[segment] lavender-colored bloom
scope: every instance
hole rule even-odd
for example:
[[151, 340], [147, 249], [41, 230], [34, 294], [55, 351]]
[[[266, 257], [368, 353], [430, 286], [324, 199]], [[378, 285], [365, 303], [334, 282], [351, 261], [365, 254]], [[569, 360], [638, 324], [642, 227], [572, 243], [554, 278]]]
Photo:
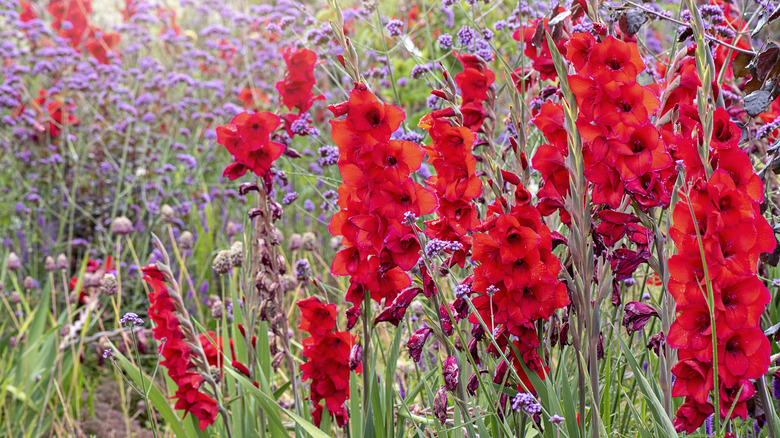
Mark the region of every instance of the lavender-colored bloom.
[[454, 252], [462, 249], [462, 244], [458, 242], [450, 241], [445, 241], [437, 239], [431, 239], [426, 243], [425, 250], [426, 255], [430, 258], [434, 257], [446, 252]]
[[530, 393], [517, 393], [512, 400], [512, 409], [518, 412], [524, 411], [530, 415], [534, 415], [539, 413], [543, 410], [541, 406]]
[[437, 105], [438, 101], [438, 97], [434, 95], [429, 95], [427, 99], [426, 100], [426, 106], [431, 109], [435, 109]]
[[306, 281], [310, 278], [312, 274], [312, 269], [307, 259], [301, 259], [295, 262], [295, 272], [296, 278], [300, 281]]
[[288, 205], [295, 201], [298, 197], [298, 193], [293, 191], [288, 193], [282, 198], [281, 203], [285, 205]]
[[141, 326], [144, 324], [142, 319], [136, 314], [132, 312], [128, 312], [120, 319], [119, 323], [122, 325]]
[[318, 149], [318, 153], [320, 157], [317, 161], [320, 166], [324, 167], [331, 166], [337, 164], [339, 157], [339, 152], [338, 147], [334, 146], [323, 146]]
[[470, 293], [471, 293], [471, 288], [469, 284], [460, 284], [455, 287], [454, 292], [455, 296], [460, 298]]
[[559, 424], [561, 423], [565, 420], [564, 417], [555, 414], [549, 418], [549, 422], [553, 424]]
[[418, 79], [431, 70], [431, 69], [430, 65], [424, 65], [416, 64], [412, 69], [410, 74], [411, 78], [416, 79]]
[[104, 350], [102, 356], [105, 359], [110, 359], [114, 357], [114, 353], [112, 349], [110, 348], [108, 348]]
[[396, 19], [392, 19], [388, 21], [385, 27], [386, 30], [390, 36], [398, 36], [402, 34], [403, 28], [404, 23], [400, 20]]
[[439, 46], [442, 50], [448, 50], [452, 49], [453, 45], [453, 40], [451, 35], [444, 33], [438, 37], [437, 42]]
[[459, 40], [459, 44], [462, 46], [471, 46], [475, 41], [476, 35], [473, 29], [469, 27], [464, 25], [457, 33]]

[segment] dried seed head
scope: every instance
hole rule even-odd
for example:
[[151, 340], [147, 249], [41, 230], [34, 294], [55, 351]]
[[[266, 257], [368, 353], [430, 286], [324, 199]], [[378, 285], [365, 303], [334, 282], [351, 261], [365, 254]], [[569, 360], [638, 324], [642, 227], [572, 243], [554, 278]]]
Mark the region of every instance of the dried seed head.
[[56, 269], [56, 265], [54, 260], [51, 256], [47, 256], [44, 263], [44, 267], [46, 271], [53, 271]]
[[23, 281], [23, 287], [27, 290], [31, 290], [35, 288], [35, 280], [30, 276], [26, 276]]
[[64, 270], [68, 268], [68, 261], [67, 257], [63, 254], [62, 253], [57, 256], [56, 263], [56, 267], [59, 269]]
[[178, 240], [178, 244], [180, 248], [186, 251], [191, 250], [194, 244], [194, 239], [193, 234], [189, 231], [184, 231], [180, 236]]
[[279, 368], [284, 357], [284, 353], [280, 351], [273, 357], [272, 364], [273, 369], [276, 370]]
[[337, 251], [342, 247], [342, 238], [338, 237], [331, 237], [330, 242], [329, 240], [329, 245], [332, 250]]
[[243, 247], [243, 243], [240, 241], [235, 241], [231, 246], [230, 251], [230, 255], [232, 267], [241, 267], [243, 264], [244, 256]]
[[133, 232], [134, 228], [132, 223], [129, 218], [124, 216], [120, 216], [115, 218], [112, 222], [111, 227], [111, 231], [116, 235], [127, 235]]
[[101, 280], [100, 287], [100, 291], [103, 295], [112, 296], [116, 294], [117, 292], [118, 285], [116, 276], [112, 274], [106, 273]]
[[175, 224], [175, 211], [169, 204], [165, 204], [161, 207], [160, 212], [162, 221], [169, 224]]
[[212, 304], [211, 309], [211, 313], [212, 317], [216, 319], [220, 319], [223, 315], [223, 313], [224, 307], [222, 302], [221, 301], [217, 301]]
[[299, 233], [295, 233], [290, 236], [289, 245], [289, 249], [290, 251], [294, 251], [300, 249], [302, 246], [302, 237]]
[[6, 267], [8, 270], [13, 272], [18, 271], [21, 267], [21, 261], [19, 257], [13, 252], [8, 254], [6, 261]]
[[313, 232], [307, 232], [302, 235], [302, 246], [304, 250], [310, 251], [314, 250], [317, 241], [316, 236]]
[[297, 279], [294, 276], [287, 274], [284, 275], [279, 278], [279, 285], [282, 292], [288, 292], [294, 290], [298, 283]]
[[99, 287], [102, 280], [102, 276], [96, 273], [90, 273], [88, 272], [84, 274], [82, 281], [82, 285], [85, 287]]
[[207, 306], [210, 307], [216, 302], [221, 302], [221, 298], [217, 295], [212, 294], [208, 296], [207, 301]]
[[226, 274], [230, 271], [233, 266], [233, 258], [231, 252], [228, 250], [221, 250], [216, 256], [213, 261], [212, 266], [214, 270], [218, 275], [222, 275]]

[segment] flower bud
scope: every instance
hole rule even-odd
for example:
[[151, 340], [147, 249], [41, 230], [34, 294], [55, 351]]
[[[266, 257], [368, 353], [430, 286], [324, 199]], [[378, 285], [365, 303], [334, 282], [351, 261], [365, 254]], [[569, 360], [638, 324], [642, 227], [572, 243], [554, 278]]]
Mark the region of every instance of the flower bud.
[[35, 280], [30, 276], [26, 276], [23, 281], [23, 286], [26, 290], [30, 290], [34, 288], [35, 288]]
[[21, 302], [21, 298], [18, 292], [14, 291], [13, 291], [11, 292], [10, 292], [8, 300], [10, 304], [18, 304]]
[[359, 366], [362, 360], [362, 348], [361, 344], [357, 343], [352, 347], [349, 358], [349, 362], [350, 370], [353, 371]]
[[307, 251], [311, 251], [315, 249], [317, 240], [316, 235], [312, 232], [307, 232], [302, 235], [302, 248]]
[[111, 224], [111, 232], [116, 235], [126, 235], [130, 234], [134, 230], [133, 225], [129, 218], [123, 216], [119, 216], [114, 219]]
[[243, 249], [243, 243], [240, 241], [235, 241], [231, 246], [229, 251], [230, 255], [230, 260], [231, 266], [237, 268], [243, 265], [244, 254]]
[[649, 341], [646, 347], [656, 353], [656, 355], [660, 357], [661, 353], [665, 346], [666, 342], [665, 336], [662, 330], [661, 332], [658, 333], [651, 336]]
[[508, 370], [506, 361], [502, 360], [498, 364], [494, 372], [493, 377], [493, 382], [497, 384], [503, 384], [505, 376]]
[[62, 253], [57, 256], [56, 263], [57, 270], [58, 269], [64, 270], [68, 268], [68, 261], [67, 257], [63, 254]]
[[216, 256], [213, 261], [212, 266], [214, 270], [218, 275], [222, 275], [226, 274], [230, 271], [233, 266], [233, 259], [230, 250], [221, 250]]
[[300, 249], [302, 246], [302, 237], [299, 233], [295, 233], [290, 236], [289, 245], [289, 249], [290, 251], [294, 251]]
[[21, 267], [21, 261], [19, 257], [13, 252], [8, 254], [6, 261], [6, 267], [8, 270], [13, 272], [18, 271]]
[[476, 373], [473, 373], [469, 378], [466, 388], [467, 392], [474, 397], [479, 386], [479, 381], [478, 377]]
[[194, 245], [194, 239], [193, 234], [189, 231], [185, 231], [179, 236], [178, 243], [179, 247], [184, 250], [187, 251], [192, 249]]
[[448, 401], [446, 391], [446, 387], [442, 386], [435, 395], [432, 409], [435, 417], [440, 421], [442, 425], [446, 422], [447, 416], [447, 403]]
[[442, 370], [444, 380], [447, 390], [453, 392], [456, 390], [459, 379], [459, 371], [458, 367], [457, 360], [454, 356], [448, 356], [445, 360]]
[[56, 265], [54, 260], [51, 256], [47, 256], [45, 260], [44, 265], [45, 270], [50, 272], [55, 270], [56, 269]]
[[100, 287], [100, 291], [103, 295], [112, 296], [116, 294], [117, 292], [118, 285], [116, 277], [112, 274], [106, 273], [101, 280]]
[[215, 301], [211, 306], [211, 312], [212, 318], [217, 319], [218, 319], [222, 318], [223, 314], [223, 305], [222, 301]]
[[432, 328], [424, 327], [414, 332], [410, 337], [407, 343], [407, 347], [410, 355], [415, 362], [419, 362], [422, 352], [425, 343], [432, 332]]
[[625, 311], [622, 323], [629, 335], [636, 331], [641, 330], [653, 316], [659, 317], [658, 311], [646, 304], [635, 301], [625, 304], [624, 311]]
[[169, 224], [175, 224], [175, 212], [173, 208], [168, 204], [164, 204], [161, 208], [160, 212], [162, 221]]

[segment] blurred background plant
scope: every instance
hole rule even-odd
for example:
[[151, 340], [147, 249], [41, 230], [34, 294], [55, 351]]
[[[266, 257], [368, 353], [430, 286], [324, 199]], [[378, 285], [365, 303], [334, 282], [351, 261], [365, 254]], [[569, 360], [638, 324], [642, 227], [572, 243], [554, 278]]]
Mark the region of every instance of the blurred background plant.
[[[338, 306], [337, 327], [345, 330], [349, 279], [331, 275], [331, 262], [343, 245], [327, 228], [331, 216], [339, 210], [339, 150], [332, 141], [327, 106], [346, 101], [356, 79], [385, 102], [402, 108], [407, 116], [392, 138], [430, 145], [431, 137], [419, 121], [430, 112], [459, 106], [452, 77], [464, 67], [453, 53], [477, 55], [497, 77], [486, 106], [491, 111], [474, 152], [485, 190], [474, 201], [481, 214], [507, 187], [501, 168], [517, 174], [530, 193], [538, 194], [544, 175], [525, 166], [546, 138], [530, 121], [548, 98], [568, 99], [566, 86], [554, 87], [555, 71], [570, 73], [547, 44], [545, 29], [557, 45], [564, 34], [608, 28], [635, 37], [648, 69], [638, 79], [644, 85], [662, 83], [668, 72], [712, 64], [710, 91], [702, 98], [728, 101], [729, 114], [743, 129], [741, 143], [765, 184], [764, 215], [776, 225], [779, 107], [778, 5], [759, 1], [701, 3], [694, 14], [676, 2], [601, 2], [415, 1], [314, 4], [293, 2], [194, 1], [164, 2], [127, 0], [108, 14], [87, 0], [6, 1], [2, 2], [0, 113], [0, 235], [4, 239], [0, 249], [0, 436], [353, 436], [677, 436], [672, 420], [680, 401], [670, 399], [670, 365], [657, 356], [674, 311], [665, 306], [663, 257], [676, 251], [668, 236], [671, 210], [658, 217], [642, 217], [645, 226], [655, 222], [651, 260], [617, 283], [624, 305], [614, 306], [602, 298], [589, 320], [600, 321], [601, 329], [581, 336], [592, 345], [568, 346], [570, 309], [560, 310], [538, 327], [550, 374], [544, 381], [528, 372], [535, 396], [503, 385], [520, 378], [514, 362], [469, 342], [470, 323], [456, 320], [454, 334], [446, 336], [441, 327], [461, 280], [470, 274], [468, 265], [434, 277], [441, 301], [411, 299], [396, 325], [369, 323], [355, 340], [365, 352], [350, 359], [362, 363], [363, 375], [350, 374], [349, 426], [342, 428], [327, 415], [314, 427], [309, 384], [300, 373], [305, 337], [297, 302], [313, 296]], [[273, 173], [273, 191], [247, 188], [220, 176], [230, 157], [217, 142], [216, 129], [244, 111], [283, 111], [276, 84], [287, 72], [283, 54], [286, 48], [309, 48], [318, 54], [315, 93], [324, 95], [298, 127], [306, 136], [275, 130], [272, 139], [288, 147]], [[170, 268], [166, 283], [182, 305], [177, 314], [196, 334], [215, 388], [209, 390], [226, 414], [205, 431], [170, 400], [178, 388], [163, 367], [154, 335], [148, 297], [151, 290], [140, 269], [151, 262]], [[780, 395], [773, 367], [749, 407], [749, 419], [729, 422], [721, 431], [734, 436], [778, 436], [773, 397]], [[773, 296], [760, 322], [774, 336], [780, 316], [778, 251], [762, 259], [759, 274]], [[690, 50], [691, 64], [674, 57], [698, 37], [731, 41], [713, 52]], [[612, 266], [602, 261], [598, 272], [577, 269], [583, 288], [592, 276], [603, 280]], [[668, 102], [697, 89], [682, 80], [669, 88]], [[512, 34], [528, 27], [531, 52], [522, 53]], [[426, 160], [410, 178], [422, 184], [436, 169]], [[561, 245], [555, 252], [573, 277], [572, 253]], [[546, 218], [546, 227], [566, 234], [560, 216]], [[420, 342], [417, 361], [403, 347]], [[495, 350], [499, 336], [489, 331], [483, 335]], [[368, 315], [377, 315], [385, 308], [369, 301]], [[441, 389], [454, 383], [474, 395]], [[773, 366], [780, 348], [772, 340]], [[573, 221], [587, 230], [584, 214]], [[426, 277], [417, 269], [415, 286]]]

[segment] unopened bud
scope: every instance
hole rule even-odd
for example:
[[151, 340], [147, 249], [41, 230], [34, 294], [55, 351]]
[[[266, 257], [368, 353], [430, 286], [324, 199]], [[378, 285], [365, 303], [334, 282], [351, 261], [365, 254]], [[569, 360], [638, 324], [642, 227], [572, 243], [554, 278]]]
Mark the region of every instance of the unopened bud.
[[222, 275], [226, 274], [230, 271], [233, 266], [233, 261], [231, 253], [229, 250], [221, 250], [216, 256], [213, 261], [212, 266], [214, 270], [218, 275]]
[[116, 277], [112, 274], [106, 273], [103, 277], [100, 284], [100, 292], [104, 295], [111, 296], [116, 294], [117, 292], [118, 285]]
[[178, 244], [180, 248], [186, 251], [191, 250], [194, 245], [194, 239], [193, 234], [189, 231], [184, 231], [180, 236], [178, 240]]
[[470, 377], [467, 384], [466, 389], [469, 394], [473, 396], [476, 395], [476, 392], [479, 386], [479, 381], [478, 377], [476, 373], [473, 373]]
[[59, 269], [64, 270], [68, 268], [68, 262], [67, 257], [63, 254], [62, 253], [57, 256], [56, 263], [56, 268]]
[[175, 223], [175, 212], [173, 208], [168, 204], [164, 204], [161, 208], [160, 212], [162, 221], [166, 223], [171, 224]]
[[243, 243], [240, 241], [236, 241], [231, 245], [230, 252], [231, 263], [232, 267], [241, 267], [243, 264], [244, 255], [243, 250]]
[[446, 422], [447, 416], [447, 401], [446, 386], [441, 386], [435, 395], [433, 403], [433, 413], [436, 418], [440, 421], [442, 425]]
[[6, 267], [8, 270], [13, 272], [18, 271], [21, 267], [21, 261], [19, 257], [13, 252], [8, 254], [6, 261]]
[[295, 233], [290, 236], [289, 243], [289, 249], [290, 251], [294, 251], [300, 249], [302, 246], [302, 237], [299, 233]]
[[316, 247], [317, 240], [316, 235], [312, 232], [307, 232], [302, 235], [302, 246], [304, 250], [309, 251], [313, 251]]
[[362, 360], [362, 348], [361, 344], [357, 343], [352, 347], [350, 354], [349, 361], [350, 370], [353, 371], [358, 367]]
[[35, 280], [30, 276], [26, 276], [23, 281], [23, 286], [26, 290], [30, 290], [34, 288], [35, 288]]
[[44, 267], [46, 271], [53, 271], [56, 269], [56, 265], [54, 260], [51, 256], [47, 256], [44, 262]]
[[133, 225], [129, 218], [124, 216], [120, 216], [115, 218], [112, 222], [111, 227], [111, 231], [116, 235], [126, 235], [130, 234], [134, 230]]
[[457, 360], [454, 356], [448, 356], [445, 360], [442, 370], [444, 380], [446, 388], [453, 393], [455, 391], [459, 380], [459, 371], [458, 367]]

